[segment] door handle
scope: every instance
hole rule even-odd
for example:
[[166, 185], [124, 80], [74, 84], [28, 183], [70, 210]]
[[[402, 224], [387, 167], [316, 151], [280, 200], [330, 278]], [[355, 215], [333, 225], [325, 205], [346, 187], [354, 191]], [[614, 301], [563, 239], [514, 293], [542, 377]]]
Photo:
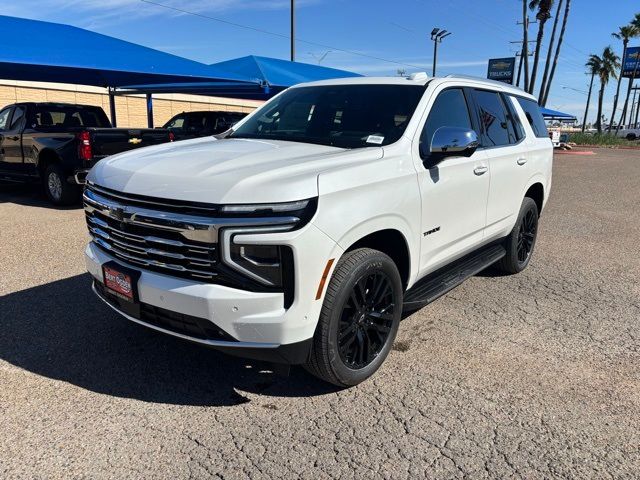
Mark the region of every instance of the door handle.
[[521, 166], [526, 164], [527, 163], [527, 159], [525, 158], [520, 158], [517, 160], [517, 164]]
[[473, 170], [474, 174], [478, 176], [482, 175], [488, 171], [488, 167], [486, 166], [478, 166]]

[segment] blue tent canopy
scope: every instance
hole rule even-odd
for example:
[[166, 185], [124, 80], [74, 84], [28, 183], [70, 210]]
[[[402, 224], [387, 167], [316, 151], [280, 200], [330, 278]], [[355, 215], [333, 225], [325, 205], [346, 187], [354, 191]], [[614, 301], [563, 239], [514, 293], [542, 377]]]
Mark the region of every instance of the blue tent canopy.
[[546, 120], [556, 120], [574, 122], [578, 119], [573, 115], [541, 107], [540, 109], [543, 117]]
[[337, 78], [352, 77], [357, 77], [362, 75], [353, 72], [304, 63], [259, 56], [247, 56], [222, 62], [211, 65], [223, 70], [235, 73], [243, 77], [257, 80], [261, 83], [276, 89], [284, 89], [299, 83]]
[[227, 82], [247, 82], [247, 78], [235, 73], [222, 71], [218, 68], [149, 48], [79, 28], [61, 24], [4, 16], [0, 16], [0, 30], [3, 34], [0, 56], [0, 78], [14, 80], [57, 82], [108, 87], [136, 84], [213, 81], [223, 80]]
[[209, 67], [235, 74], [246, 80], [247, 84], [217, 82], [156, 84], [152, 85], [135, 85], [123, 86], [120, 90], [129, 93], [133, 92], [140, 93], [150, 92], [157, 93], [186, 93], [260, 100], [265, 100], [291, 86], [300, 83], [329, 79], [362, 76], [353, 72], [309, 64], [259, 56], [247, 56], [236, 59], [220, 62]]

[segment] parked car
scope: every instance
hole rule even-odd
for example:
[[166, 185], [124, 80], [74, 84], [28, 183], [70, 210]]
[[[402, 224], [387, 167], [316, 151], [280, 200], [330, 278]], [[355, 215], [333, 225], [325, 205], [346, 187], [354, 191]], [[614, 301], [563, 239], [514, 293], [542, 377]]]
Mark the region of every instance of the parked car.
[[629, 128], [621, 128], [621, 129], [617, 131], [617, 136], [632, 141], [640, 139], [640, 128], [632, 128], [632, 126], [627, 127]]
[[154, 329], [237, 355], [304, 366], [315, 375], [338, 386], [354, 386], [377, 371], [391, 350], [403, 311], [416, 311], [491, 264], [508, 275], [523, 271], [531, 260], [538, 232], [538, 219], [548, 199], [552, 173], [552, 143], [534, 97], [506, 84], [460, 77], [429, 79], [425, 74], [402, 78], [363, 78], [331, 80], [295, 86], [269, 101], [221, 139], [197, 139], [122, 154], [95, 166], [89, 174], [83, 202], [92, 240], [84, 251], [96, 294], [107, 304], [128, 319]]
[[86, 174], [95, 163], [109, 155], [149, 145], [153, 145], [170, 141], [170, 131], [157, 129], [143, 129], [113, 128], [103, 110], [95, 106], [54, 103], [18, 103], [3, 108], [0, 112], [0, 178], [21, 182], [42, 181], [47, 198], [56, 205], [65, 205], [79, 201]]
[[175, 140], [180, 140], [214, 135], [219, 134], [229, 129], [236, 123], [247, 115], [246, 113], [236, 112], [202, 111], [195, 111], [193, 112], [184, 112], [173, 117], [165, 124], [163, 128], [168, 129], [175, 135]]

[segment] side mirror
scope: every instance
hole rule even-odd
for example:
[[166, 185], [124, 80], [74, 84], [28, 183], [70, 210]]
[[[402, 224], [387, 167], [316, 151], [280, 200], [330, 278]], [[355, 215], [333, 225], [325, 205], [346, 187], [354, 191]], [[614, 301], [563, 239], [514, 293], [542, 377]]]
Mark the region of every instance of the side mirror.
[[445, 126], [437, 129], [433, 136], [429, 150], [429, 163], [433, 166], [445, 159], [447, 157], [455, 156], [470, 157], [475, 152], [479, 145], [478, 137], [475, 131], [468, 129], [457, 127], [449, 127]]

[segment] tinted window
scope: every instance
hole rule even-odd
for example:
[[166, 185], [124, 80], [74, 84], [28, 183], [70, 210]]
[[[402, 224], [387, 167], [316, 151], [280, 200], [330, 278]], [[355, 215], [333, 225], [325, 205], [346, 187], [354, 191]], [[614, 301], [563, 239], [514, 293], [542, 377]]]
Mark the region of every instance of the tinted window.
[[186, 116], [186, 124], [187, 128], [191, 129], [192, 128], [198, 130], [202, 130], [205, 125], [205, 121], [208, 115], [209, 114], [203, 113], [191, 113]]
[[15, 107], [13, 115], [11, 121], [11, 126], [10, 124], [9, 130], [15, 130], [22, 126], [21, 125], [25, 112], [25, 108], [23, 107], [18, 106], [16, 107]]
[[185, 117], [183, 116], [177, 116], [170, 120], [163, 128], [183, 128], [184, 126]]
[[478, 108], [479, 120], [483, 135], [483, 147], [489, 147], [507, 145], [516, 142], [512, 126], [508, 120], [506, 111], [500, 95], [495, 92], [480, 90], [475, 90], [475, 97]]
[[33, 128], [54, 129], [63, 129], [75, 127], [100, 127], [107, 128], [111, 126], [110, 123], [103, 110], [99, 108], [74, 106], [56, 105], [53, 106], [43, 105], [38, 106], [34, 109], [33, 120], [31, 121]]
[[12, 109], [10, 107], [0, 111], [0, 130], [5, 130], [7, 126], [8, 118], [9, 120], [9, 115]]
[[511, 99], [503, 94], [502, 99], [505, 106], [508, 112], [509, 126], [512, 133], [515, 137], [517, 141], [521, 140], [525, 137], [525, 133], [524, 128], [521, 122], [520, 117], [517, 113], [515, 109]]
[[339, 85], [292, 88], [261, 108], [232, 134], [230, 138], [258, 138], [315, 143], [346, 148], [358, 148], [392, 144], [401, 137], [424, 91], [424, 87], [411, 85]]
[[434, 134], [437, 129], [445, 126], [472, 129], [469, 112], [464, 94], [461, 89], [449, 89], [440, 93], [436, 99], [431, 109], [420, 138], [420, 144], [426, 143], [429, 148]]
[[548, 133], [546, 125], [538, 105], [535, 101], [518, 97], [517, 100], [524, 111], [528, 121], [532, 128], [536, 137], [543, 138], [548, 138]]

